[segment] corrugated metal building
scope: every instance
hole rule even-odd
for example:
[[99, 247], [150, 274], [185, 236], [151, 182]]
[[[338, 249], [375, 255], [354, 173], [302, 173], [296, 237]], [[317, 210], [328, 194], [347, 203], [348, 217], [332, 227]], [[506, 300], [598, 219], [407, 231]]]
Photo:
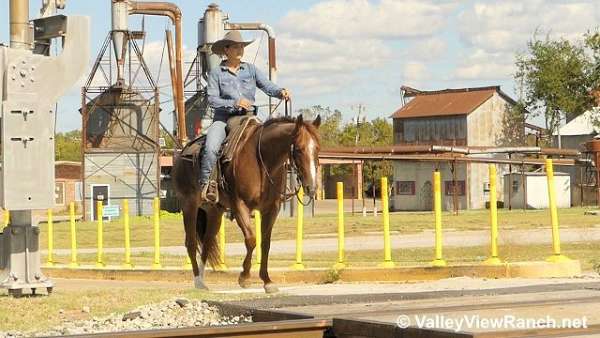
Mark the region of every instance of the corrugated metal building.
[[[401, 145], [414, 145], [495, 146], [499, 145], [502, 132], [502, 124], [505, 114], [516, 102], [500, 90], [499, 86], [453, 89], [434, 91], [422, 91], [407, 87], [403, 87], [410, 101], [396, 111], [392, 116], [394, 123], [394, 143]], [[453, 194], [455, 181], [457, 192], [457, 205], [459, 209], [475, 209], [484, 208], [489, 195], [488, 168], [487, 164], [465, 163], [450, 164], [444, 163], [395, 161], [394, 166], [394, 192], [391, 205], [396, 210], [432, 210], [432, 172], [438, 167], [442, 176], [442, 204], [447, 211], [454, 207]], [[503, 167], [499, 166], [497, 195], [500, 202], [503, 198], [502, 179], [504, 172]]]
[[85, 219], [93, 220], [97, 214], [96, 205], [97, 201], [102, 201], [103, 205], [121, 205], [124, 199], [129, 200], [129, 213], [135, 215], [148, 215], [152, 213], [152, 204], [155, 197], [159, 196], [160, 178], [159, 149], [159, 120], [158, 95], [145, 95], [134, 90], [116, 87], [111, 87], [87, 103], [84, 118], [84, 186]]

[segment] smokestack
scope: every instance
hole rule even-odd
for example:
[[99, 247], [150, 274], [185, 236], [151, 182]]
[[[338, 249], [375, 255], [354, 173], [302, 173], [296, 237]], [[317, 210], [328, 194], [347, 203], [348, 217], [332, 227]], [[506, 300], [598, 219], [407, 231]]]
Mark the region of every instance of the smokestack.
[[112, 29], [114, 49], [117, 67], [117, 83], [121, 85], [123, 81], [126, 47], [127, 42], [126, 39], [126, 31], [128, 31], [128, 10], [128, 0], [112, 0]]
[[220, 56], [213, 54], [211, 50], [211, 47], [213, 43], [219, 40], [224, 36], [225, 32], [223, 13], [220, 9], [218, 5], [213, 3], [209, 5], [207, 10], [205, 11], [203, 20], [199, 24], [199, 46], [207, 46], [206, 51], [208, 67], [208, 70], [219, 66], [221, 60]]
[[29, 0], [10, 0], [10, 47], [17, 49], [31, 49], [32, 44], [29, 27]]

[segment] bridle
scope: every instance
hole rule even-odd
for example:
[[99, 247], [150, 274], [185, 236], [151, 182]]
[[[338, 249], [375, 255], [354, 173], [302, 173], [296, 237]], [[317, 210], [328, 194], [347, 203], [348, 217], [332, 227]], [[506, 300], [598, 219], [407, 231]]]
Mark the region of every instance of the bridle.
[[[306, 204], [300, 198], [298, 194], [302, 186], [302, 174], [297, 165], [295, 159], [297, 152], [294, 141], [290, 146], [288, 157], [288, 161], [284, 164], [285, 172], [288, 173], [288, 167], [289, 165], [290, 172], [295, 174], [296, 179], [295, 186], [290, 189], [287, 184], [287, 175], [283, 175], [283, 183], [284, 189], [280, 193], [280, 195], [286, 202], [294, 196], [296, 196], [298, 202], [305, 206], [309, 205], [313, 202], [314, 198], [313, 196], [309, 196], [309, 200]], [[260, 126], [259, 137], [257, 147], [258, 158], [262, 168], [271, 186], [275, 186], [273, 179], [269, 173], [262, 157], [261, 147], [263, 131], [264, 131], [264, 124]], [[290, 111], [291, 111], [291, 100], [287, 100], [285, 104], [285, 113], [288, 117], [288, 102]]]

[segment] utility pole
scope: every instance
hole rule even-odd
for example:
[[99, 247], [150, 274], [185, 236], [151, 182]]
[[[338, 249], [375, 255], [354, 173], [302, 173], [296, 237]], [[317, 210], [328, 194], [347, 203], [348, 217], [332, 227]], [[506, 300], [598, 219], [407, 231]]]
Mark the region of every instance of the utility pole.
[[[355, 209], [354, 207], [355, 191], [361, 194], [361, 198], [363, 202], [363, 216], [365, 213], [364, 196], [362, 196], [362, 187], [360, 192], [358, 191], [356, 165], [353, 159], [352, 162], [352, 183], [353, 181], [352, 187], [353, 191], [352, 196], [352, 215], [354, 215]], [[356, 121], [355, 146], [356, 147], [358, 146], [359, 138], [359, 132], [361, 115], [364, 109], [365, 108], [363, 104], [359, 103], [357, 107], [358, 111], [357, 110]]]

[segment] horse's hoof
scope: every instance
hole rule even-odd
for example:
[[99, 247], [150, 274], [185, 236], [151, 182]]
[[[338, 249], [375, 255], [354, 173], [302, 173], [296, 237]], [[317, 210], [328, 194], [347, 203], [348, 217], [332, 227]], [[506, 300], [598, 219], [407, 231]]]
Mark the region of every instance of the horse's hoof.
[[279, 291], [278, 287], [271, 283], [264, 285], [265, 292], [268, 294], [278, 293]]
[[208, 290], [208, 287], [204, 284], [203, 279], [199, 277], [195, 277], [194, 280], [194, 287], [197, 289], [204, 290]]
[[249, 278], [245, 278], [239, 277], [238, 282], [240, 286], [241, 287], [245, 289], [250, 287], [251, 285]]

